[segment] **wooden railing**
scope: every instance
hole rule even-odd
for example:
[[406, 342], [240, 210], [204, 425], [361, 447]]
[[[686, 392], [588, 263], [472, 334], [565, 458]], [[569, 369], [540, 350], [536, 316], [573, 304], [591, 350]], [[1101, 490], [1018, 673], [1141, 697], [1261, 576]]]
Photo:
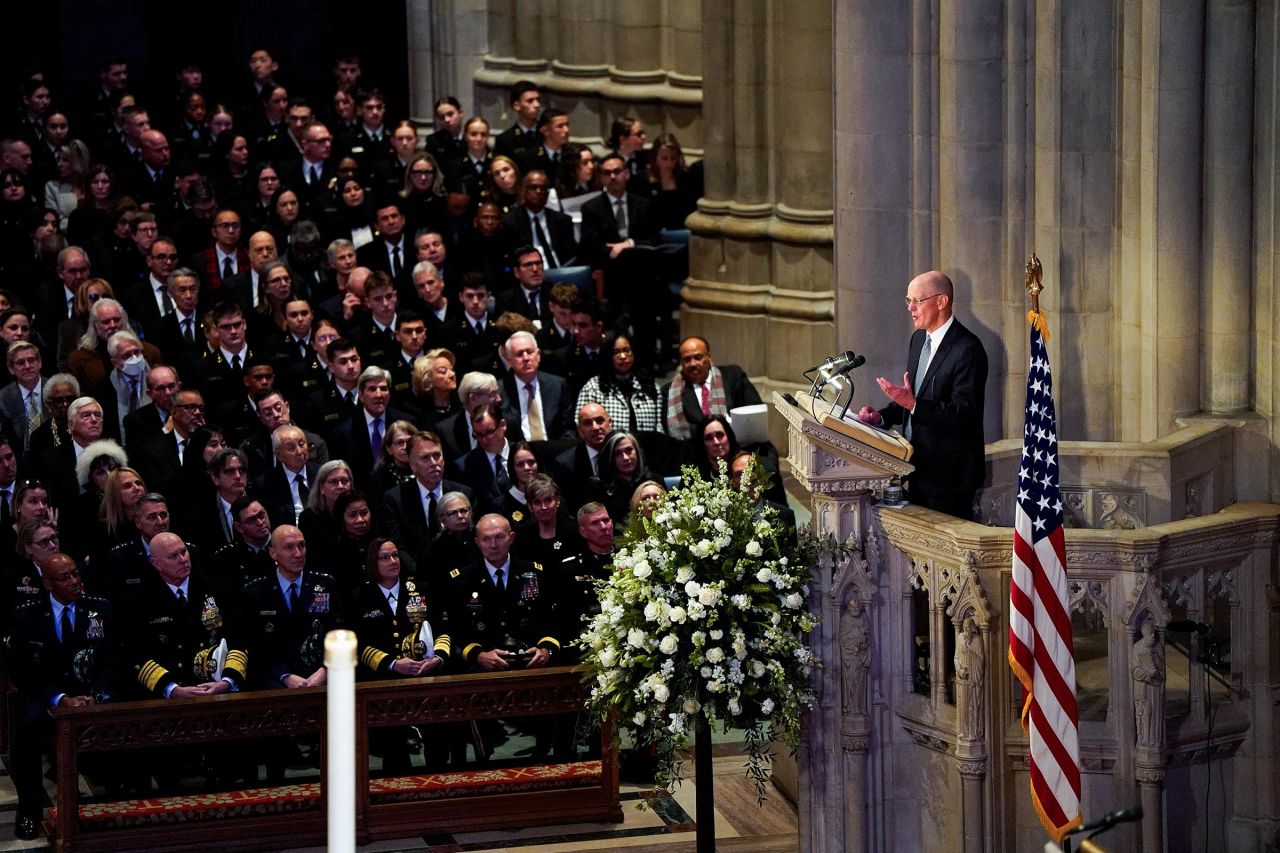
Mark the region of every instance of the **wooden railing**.
[[[326, 827], [326, 776], [325, 689], [311, 688], [242, 693], [203, 699], [129, 702], [55, 711], [59, 799], [50, 828], [62, 851], [184, 850], [198, 843], [235, 851], [324, 844]], [[395, 797], [386, 796], [388, 782], [434, 781], [428, 770], [396, 781], [370, 778], [369, 731], [373, 728], [571, 714], [581, 711], [588, 690], [578, 669], [559, 667], [537, 671], [476, 674], [362, 683], [356, 688], [356, 830], [359, 843], [431, 832], [449, 832], [586, 821], [621, 821], [617, 761], [611, 725], [600, 731], [600, 764], [565, 762], [579, 771], [571, 783], [550, 787], [482, 785], [467, 793], [468, 770], [448, 777], [463, 793], [436, 790], [430, 797], [415, 799], [412, 783], [395, 788]], [[295, 809], [271, 813], [221, 814], [216, 819], [173, 821], [153, 826], [142, 820], [100, 820], [101, 805], [93, 814], [82, 813], [79, 786], [80, 760], [92, 755], [127, 757], [130, 750], [149, 750], [157, 756], [180, 753], [183, 747], [294, 736], [319, 738], [320, 781], [312, 797], [298, 795], [296, 787], [252, 789], [269, 804], [274, 790], [293, 797]], [[119, 801], [122, 808], [135, 806], [142, 801]], [[481, 767], [472, 775], [490, 781]]]

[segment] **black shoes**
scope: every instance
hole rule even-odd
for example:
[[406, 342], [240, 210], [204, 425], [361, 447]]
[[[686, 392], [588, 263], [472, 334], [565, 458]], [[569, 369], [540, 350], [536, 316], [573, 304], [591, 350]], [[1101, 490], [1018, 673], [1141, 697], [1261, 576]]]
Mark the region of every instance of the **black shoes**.
[[14, 827], [14, 833], [16, 838], [26, 840], [32, 840], [40, 837], [39, 816], [24, 813], [20, 813], [16, 815]]

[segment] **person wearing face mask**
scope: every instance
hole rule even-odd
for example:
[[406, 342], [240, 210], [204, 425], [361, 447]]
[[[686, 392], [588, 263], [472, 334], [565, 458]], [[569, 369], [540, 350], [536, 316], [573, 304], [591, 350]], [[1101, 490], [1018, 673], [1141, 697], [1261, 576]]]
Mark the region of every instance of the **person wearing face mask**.
[[95, 397], [104, 407], [104, 435], [119, 442], [124, 434], [123, 420], [139, 408], [150, 404], [151, 400], [145, 379], [150, 368], [142, 353], [142, 341], [132, 332], [122, 330], [114, 333], [108, 341], [107, 349], [113, 368], [109, 374], [107, 383], [96, 390]]

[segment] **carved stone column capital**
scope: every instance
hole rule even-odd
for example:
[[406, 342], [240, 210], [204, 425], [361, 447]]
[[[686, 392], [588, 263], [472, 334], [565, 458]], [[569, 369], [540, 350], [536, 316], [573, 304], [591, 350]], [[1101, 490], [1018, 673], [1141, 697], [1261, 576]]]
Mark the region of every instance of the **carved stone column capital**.
[[961, 776], [966, 778], [977, 779], [983, 778], [987, 773], [988, 761], [985, 757], [977, 760], [970, 759], [968, 760], [957, 760], [957, 768]]
[[1156, 768], [1138, 767], [1135, 771], [1135, 778], [1140, 784], [1149, 785], [1157, 785], [1162, 784], [1165, 778], [1166, 774], [1164, 770], [1160, 768]]

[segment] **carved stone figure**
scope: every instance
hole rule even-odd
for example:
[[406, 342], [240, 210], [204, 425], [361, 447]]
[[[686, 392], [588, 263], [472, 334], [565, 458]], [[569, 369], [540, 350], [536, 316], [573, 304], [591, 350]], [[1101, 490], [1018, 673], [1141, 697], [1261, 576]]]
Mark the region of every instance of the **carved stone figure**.
[[1103, 512], [1099, 525], [1100, 529], [1107, 529], [1111, 530], [1122, 529], [1132, 530], [1141, 528], [1145, 526], [1141, 519], [1132, 511], [1136, 504], [1135, 498], [1131, 495], [1124, 498], [1124, 506], [1120, 506], [1120, 499], [1114, 494], [1104, 494], [1101, 499]]
[[1135, 722], [1138, 745], [1159, 749], [1164, 743], [1164, 709], [1165, 657], [1161, 643], [1151, 622], [1147, 621], [1142, 624], [1139, 638], [1132, 648], [1132, 675], [1135, 680], [1134, 701]]
[[864, 603], [856, 593], [848, 601], [842, 615], [840, 633], [842, 682], [843, 686], [843, 709], [846, 714], [859, 714], [866, 712], [866, 694], [867, 676], [871, 660], [870, 642], [871, 630]]
[[984, 731], [985, 682], [985, 651], [981, 633], [972, 617], [966, 617], [963, 622], [960, 635], [957, 639], [955, 658], [955, 667], [957, 690], [957, 715], [960, 725], [960, 736], [973, 740], [982, 739]]

